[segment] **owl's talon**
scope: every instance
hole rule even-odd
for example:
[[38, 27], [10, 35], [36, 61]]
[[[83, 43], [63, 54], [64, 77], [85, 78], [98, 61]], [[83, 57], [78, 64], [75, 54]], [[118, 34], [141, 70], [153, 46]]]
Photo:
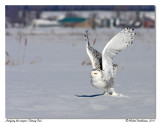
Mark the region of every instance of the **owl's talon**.
[[118, 96], [119, 94], [114, 92], [113, 94], [112, 92], [112, 96]]
[[109, 95], [109, 93], [108, 92], [104, 92], [103, 96], [104, 95]]

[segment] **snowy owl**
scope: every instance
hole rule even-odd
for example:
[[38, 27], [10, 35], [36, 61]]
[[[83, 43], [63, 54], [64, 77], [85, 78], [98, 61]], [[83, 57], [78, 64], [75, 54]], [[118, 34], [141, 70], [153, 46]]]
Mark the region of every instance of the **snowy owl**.
[[91, 84], [96, 88], [104, 90], [104, 95], [108, 95], [109, 94], [108, 89], [109, 91], [109, 88], [112, 93], [112, 95], [119, 95], [119, 94], [115, 92], [114, 85], [114, 81], [113, 81], [116, 74], [117, 69], [118, 65], [117, 64], [113, 64], [112, 61], [113, 57], [117, 54], [122, 50], [126, 48], [131, 44], [132, 44], [135, 37], [136, 33], [133, 32], [134, 29], [125, 28], [117, 34], [107, 43], [102, 52], [102, 55], [96, 50], [92, 47], [90, 45], [88, 35], [88, 30], [87, 30], [85, 35], [86, 47], [87, 53], [91, 61], [93, 68], [93, 69], [91, 72]]

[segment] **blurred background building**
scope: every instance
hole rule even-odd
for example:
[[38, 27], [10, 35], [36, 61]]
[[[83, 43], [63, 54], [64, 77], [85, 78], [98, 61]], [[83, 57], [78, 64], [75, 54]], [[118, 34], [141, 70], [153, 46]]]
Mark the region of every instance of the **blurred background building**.
[[78, 5], [74, 6], [15, 6], [11, 5], [13, 6], [6, 6], [6, 25], [5, 23], [6, 28], [11, 27], [23, 27], [30, 26], [34, 28], [37, 27], [48, 27], [53, 26], [66, 27], [71, 27], [75, 28], [77, 27], [92, 28], [94, 29], [99, 27], [100, 28], [124, 27], [130, 27], [139, 28], [137, 27], [146, 28], [154, 28], [155, 26], [155, 6], [102, 6], [82, 6]]

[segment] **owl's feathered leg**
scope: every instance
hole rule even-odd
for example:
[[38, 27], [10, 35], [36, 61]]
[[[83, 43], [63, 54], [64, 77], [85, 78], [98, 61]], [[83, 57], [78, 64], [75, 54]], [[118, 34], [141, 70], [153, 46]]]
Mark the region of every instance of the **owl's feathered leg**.
[[114, 88], [113, 87], [109, 89], [111, 90], [113, 96], [116, 96], [120, 94], [116, 93]]
[[109, 95], [107, 87], [106, 89], [105, 87], [103, 95]]

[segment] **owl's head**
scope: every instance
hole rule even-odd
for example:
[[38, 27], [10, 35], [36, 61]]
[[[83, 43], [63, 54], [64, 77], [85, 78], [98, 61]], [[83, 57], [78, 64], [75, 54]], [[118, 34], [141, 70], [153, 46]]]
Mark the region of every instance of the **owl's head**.
[[94, 78], [101, 78], [102, 76], [102, 72], [100, 71], [95, 70], [91, 71], [91, 77]]

